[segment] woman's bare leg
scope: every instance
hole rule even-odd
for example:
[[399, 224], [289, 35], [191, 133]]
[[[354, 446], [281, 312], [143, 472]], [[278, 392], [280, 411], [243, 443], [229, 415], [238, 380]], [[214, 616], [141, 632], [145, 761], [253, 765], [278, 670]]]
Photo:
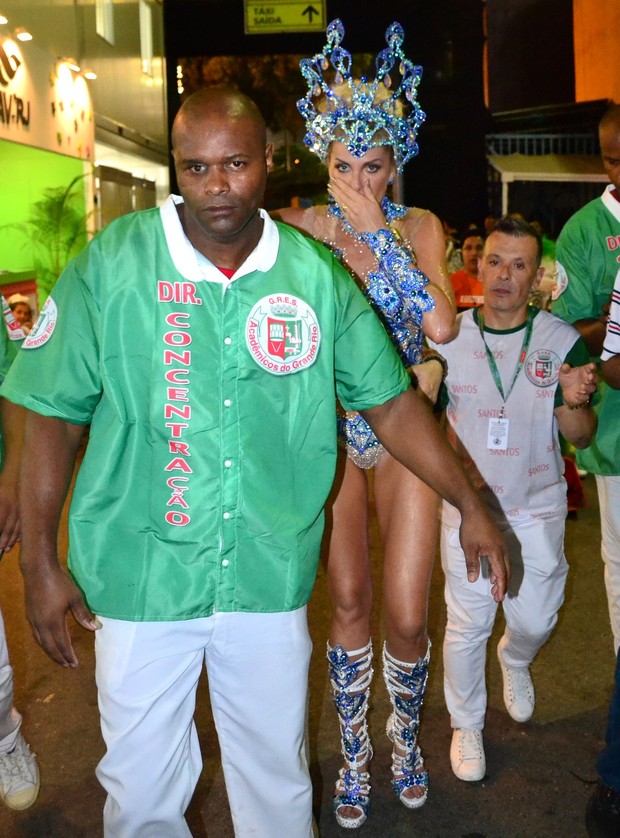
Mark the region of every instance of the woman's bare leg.
[[342, 454], [338, 461], [337, 494], [331, 506], [332, 524], [327, 570], [328, 582], [332, 603], [332, 617], [328, 650], [329, 676], [339, 720], [344, 761], [336, 784], [333, 802], [335, 816], [340, 825], [349, 828], [359, 827], [366, 820], [369, 804], [370, 789], [368, 769], [372, 753], [366, 722], [372, 667], [372, 645], [370, 641], [370, 616], [372, 600], [372, 587], [368, 543], [368, 484], [366, 472]]
[[415, 661], [426, 654], [428, 643], [427, 622], [430, 582], [437, 548], [439, 528], [439, 498], [433, 491], [389, 455], [385, 453], [376, 468], [374, 489], [377, 515], [383, 546], [383, 602], [387, 645], [390, 653], [400, 660]]
[[394, 742], [393, 761], [394, 790], [405, 805], [413, 809], [425, 802], [427, 791], [427, 777], [417, 743], [419, 713], [426, 685], [430, 647], [427, 629], [428, 599], [432, 571], [437, 545], [439, 521], [439, 500], [436, 494], [390, 456], [386, 454], [377, 465], [375, 479], [375, 496], [378, 519], [384, 547], [383, 592], [386, 639], [384, 654], [384, 672], [394, 710], [390, 720], [390, 735]]
[[327, 576], [332, 608], [329, 642], [331, 646], [341, 645], [345, 650], [360, 649], [366, 645], [370, 636], [370, 618], [372, 603], [372, 586], [368, 540], [368, 483], [366, 471], [358, 467], [344, 454], [339, 454], [338, 464], [340, 484], [337, 494], [331, 506], [333, 521], [328, 553]]

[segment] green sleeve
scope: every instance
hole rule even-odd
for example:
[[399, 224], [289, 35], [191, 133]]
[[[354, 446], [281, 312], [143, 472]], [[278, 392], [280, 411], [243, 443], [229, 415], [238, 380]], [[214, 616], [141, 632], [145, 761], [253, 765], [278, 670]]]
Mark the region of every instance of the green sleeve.
[[559, 289], [565, 284], [564, 289], [552, 304], [552, 313], [570, 323], [585, 319], [599, 318], [604, 306], [609, 300], [613, 282], [607, 267], [605, 253], [600, 244], [600, 237], [596, 235], [597, 216], [589, 205], [567, 222], [558, 239], [556, 251]]
[[[13, 364], [0, 392], [10, 400], [44, 415], [57, 417], [76, 424], [88, 424], [101, 397], [102, 387], [99, 359], [99, 309], [89, 286], [88, 273], [97, 271], [97, 254], [88, 249], [69, 265], [55, 286], [36, 323]], [[48, 339], [41, 343], [41, 336], [46, 328], [50, 333]]]
[[[572, 367], [587, 364], [590, 360], [588, 349], [582, 337], [578, 337], [573, 345], [565, 357], [563, 362], [568, 364]], [[554, 407], [558, 407], [563, 405], [562, 387], [558, 384], [555, 395], [554, 403]]]
[[336, 261], [334, 278], [336, 299], [335, 360], [336, 389], [338, 397], [345, 409], [358, 411], [382, 404], [406, 390], [410, 383], [410, 379], [383, 325], [351, 277]]
[[570, 323], [594, 316], [595, 306], [587, 261], [587, 246], [584, 240], [580, 224], [570, 223], [563, 230], [557, 242], [556, 249], [556, 255], [559, 271], [565, 271], [567, 280], [567, 286], [560, 295], [552, 304], [552, 313]]

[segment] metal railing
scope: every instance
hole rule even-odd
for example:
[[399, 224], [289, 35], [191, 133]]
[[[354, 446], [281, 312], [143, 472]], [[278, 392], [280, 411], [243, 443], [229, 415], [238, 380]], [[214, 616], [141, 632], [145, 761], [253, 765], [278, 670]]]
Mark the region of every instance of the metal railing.
[[569, 134], [557, 134], [545, 133], [539, 134], [525, 133], [486, 134], [486, 146], [488, 155], [506, 155], [516, 153], [531, 155], [560, 154], [571, 155], [598, 155], [598, 146], [596, 136], [591, 133]]

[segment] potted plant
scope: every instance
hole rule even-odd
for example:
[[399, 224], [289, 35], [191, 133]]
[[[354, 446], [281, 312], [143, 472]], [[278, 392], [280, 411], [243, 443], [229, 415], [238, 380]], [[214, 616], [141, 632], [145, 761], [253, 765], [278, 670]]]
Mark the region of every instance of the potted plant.
[[4, 225], [0, 230], [16, 232], [25, 238], [24, 247], [30, 251], [37, 281], [37, 289], [40, 305], [44, 302], [57, 280], [69, 261], [86, 244], [88, 215], [84, 210], [83, 192], [80, 187], [85, 175], [78, 175], [67, 186], [51, 187], [44, 190], [43, 197], [33, 203], [29, 220]]

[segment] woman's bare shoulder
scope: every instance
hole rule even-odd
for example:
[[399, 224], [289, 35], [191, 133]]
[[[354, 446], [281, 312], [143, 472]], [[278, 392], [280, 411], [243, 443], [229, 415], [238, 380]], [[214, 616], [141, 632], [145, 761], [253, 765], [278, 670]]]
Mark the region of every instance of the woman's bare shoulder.
[[429, 210], [417, 207], [409, 207], [407, 213], [402, 218], [402, 225], [404, 229], [410, 237], [414, 237], [418, 233], [428, 232], [442, 229], [441, 223], [437, 216]]
[[271, 211], [270, 214], [273, 219], [283, 222], [303, 231], [308, 231], [312, 224], [312, 219], [308, 209], [292, 207], [286, 207], [280, 209]]

